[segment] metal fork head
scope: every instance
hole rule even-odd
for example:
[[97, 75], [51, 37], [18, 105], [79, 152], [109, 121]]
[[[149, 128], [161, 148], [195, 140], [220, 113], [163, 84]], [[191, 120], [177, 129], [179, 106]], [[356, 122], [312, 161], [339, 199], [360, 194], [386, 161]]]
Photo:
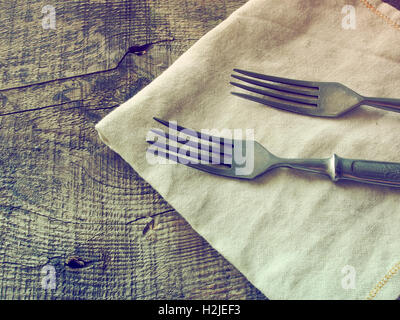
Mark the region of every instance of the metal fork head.
[[151, 129], [151, 136], [147, 136], [147, 141], [150, 145], [146, 152], [190, 167], [210, 173], [222, 176], [245, 179], [252, 179], [263, 173], [275, 164], [276, 157], [254, 140], [250, 140], [223, 138], [179, 126], [174, 122], [170, 122], [157, 118], [153, 118], [159, 123], [169, 128], [169, 133], [165, 132], [159, 129]]
[[233, 70], [238, 74], [232, 74], [232, 77], [241, 81], [240, 83], [232, 81], [231, 84], [247, 91], [258, 94], [260, 96], [251, 95], [246, 93], [232, 92], [234, 95], [266, 105], [288, 111], [312, 116], [325, 117], [337, 117], [349, 111], [358, 106], [364, 98], [340, 83], [330, 82], [323, 82], [296, 80], [271, 76], [238, 69]]

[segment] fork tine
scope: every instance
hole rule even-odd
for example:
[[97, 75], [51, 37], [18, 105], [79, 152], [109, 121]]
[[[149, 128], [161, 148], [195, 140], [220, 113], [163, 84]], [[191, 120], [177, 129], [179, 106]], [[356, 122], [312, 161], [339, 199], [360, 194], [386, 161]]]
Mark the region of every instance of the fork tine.
[[[163, 143], [167, 141], [158, 142], [160, 141], [147, 140], [148, 143], [153, 144], [164, 149], [174, 151], [172, 152], [180, 153], [180, 151], [185, 152], [186, 157], [188, 151], [192, 155], [195, 148], [197, 156], [192, 158], [204, 160], [207, 157], [214, 164], [221, 163], [221, 157], [223, 164], [227, 164], [232, 163], [232, 147], [229, 145], [205, 145], [199, 142], [190, 140], [183, 141], [176, 136], [168, 134], [161, 130], [151, 129], [150, 131], [157, 135], [157, 136], [170, 141], [178, 142], [182, 144], [186, 147], [190, 147], [194, 149], [178, 148], [169, 144]], [[204, 153], [207, 152], [208, 156]], [[148, 139], [152, 139], [149, 136]], [[219, 158], [214, 157], [218, 156]], [[203, 158], [200, 157], [203, 156]]]
[[[180, 131], [185, 130], [184, 133], [185, 134], [192, 136], [196, 138], [211, 142], [218, 143], [225, 145], [227, 144], [231, 145], [232, 148], [233, 146], [233, 142], [231, 139], [219, 137], [212, 136], [207, 134], [198, 132], [194, 130], [183, 127], [179, 125], [176, 125], [176, 129], [180, 132]], [[170, 128], [169, 122], [158, 118], [157, 117], [153, 117], [153, 119], [165, 126], [169, 128]]]
[[202, 151], [207, 151], [211, 153], [227, 156], [225, 157], [231, 157], [232, 155], [232, 148], [220, 144], [210, 145], [206, 145], [200, 142], [196, 142], [188, 139], [182, 140], [180, 137], [173, 135], [170, 134], [158, 129], [151, 129], [150, 131], [159, 136], [163, 138], [169, 139], [189, 147], [199, 149]]
[[175, 156], [171, 152], [177, 153], [179, 158], [187, 160], [184, 161], [190, 161], [190, 159], [179, 157], [179, 155], [194, 159], [198, 162], [199, 160], [208, 162], [209, 163], [214, 164], [229, 165], [233, 158], [227, 159], [222, 155], [218, 158], [214, 157], [212, 153], [205, 154], [199, 152], [199, 149], [193, 150], [180, 148], [173, 146], [169, 144], [158, 141], [152, 142], [154, 141], [147, 141], [150, 145], [159, 148], [166, 150], [170, 155]]
[[[186, 158], [179, 154], [172, 154], [167, 148], [172, 147], [165, 144], [158, 144], [154, 145], [154, 142], [146, 141], [152, 145], [147, 149], [147, 152], [152, 152], [156, 155], [163, 157], [196, 169], [210, 173], [223, 176], [235, 177], [233, 164], [233, 160], [232, 155], [228, 155], [228, 160], [226, 157], [225, 158], [226, 154], [220, 154], [220, 156], [223, 156], [223, 161], [215, 161], [215, 157], [211, 163], [207, 164], [201, 163], [195, 163], [191, 162]], [[228, 142], [231, 149], [233, 148], [233, 140], [229, 139], [221, 138], [226, 147]], [[155, 120], [164, 125], [169, 127], [169, 122], [154, 117], [154, 121]], [[191, 136], [204, 138], [205, 135], [195, 131], [191, 130], [195, 134]], [[206, 135], [208, 140], [209, 141], [214, 142], [217, 137]], [[194, 159], [199, 162], [199, 158], [193, 157], [189, 152], [189, 155], [185, 152], [185, 156]], [[177, 129], [180, 131], [185, 129], [190, 130], [183, 127], [177, 125]], [[159, 149], [160, 147], [165, 150], [167, 150], [167, 153]], [[158, 148], [155, 150], [150, 150], [155, 147]], [[165, 132], [162, 136], [166, 138]], [[224, 168], [220, 168], [222, 164]], [[154, 133], [159, 134], [159, 131]], [[216, 166], [217, 163], [220, 166]], [[173, 150], [179, 151], [175, 149]]]
[[231, 168], [223, 169], [214, 167], [209, 165], [199, 164], [190, 164], [189, 162], [188, 166], [205, 172], [219, 175], [228, 176], [232, 176], [233, 174], [233, 169]]
[[210, 165], [203, 164], [197, 163], [191, 163], [185, 158], [175, 155], [158, 150], [155, 150], [147, 149], [147, 152], [153, 152], [155, 155], [160, 156], [169, 160], [172, 160], [176, 162], [176, 163], [183, 164], [192, 168], [214, 174], [225, 176], [232, 176], [232, 168], [223, 169], [214, 167]]
[[314, 99], [307, 99], [290, 96], [287, 96], [276, 93], [269, 91], [256, 88], [241, 84], [235, 82], [231, 82], [229, 83], [235, 86], [252, 92], [260, 94], [265, 95], [283, 100], [288, 101], [305, 104], [312, 106], [317, 107], [317, 101]]
[[257, 73], [243, 70], [241, 69], [233, 69], [233, 71], [240, 73], [244, 75], [264, 80], [286, 84], [314, 89], [319, 89], [318, 85], [316, 83], [309, 81], [297, 80], [272, 76]]
[[281, 103], [267, 99], [264, 99], [243, 93], [231, 92], [231, 94], [238, 96], [242, 98], [246, 99], [266, 105], [280, 109], [297, 113], [303, 114], [316, 115], [318, 109], [314, 107], [307, 107], [297, 106], [286, 104]]
[[291, 87], [287, 87], [281, 86], [259, 81], [252, 79], [232, 74], [231, 76], [236, 79], [259, 86], [283, 92], [291, 93], [318, 98], [318, 96], [315, 91], [310, 91], [298, 89], [295, 89]]

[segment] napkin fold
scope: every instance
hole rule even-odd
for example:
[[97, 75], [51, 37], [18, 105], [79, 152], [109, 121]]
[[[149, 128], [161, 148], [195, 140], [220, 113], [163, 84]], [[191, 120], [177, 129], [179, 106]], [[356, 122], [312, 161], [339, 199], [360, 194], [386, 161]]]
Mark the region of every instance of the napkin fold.
[[286, 169], [277, 169], [251, 181], [223, 178], [180, 165], [150, 164], [146, 157], [146, 137], [150, 128], [161, 127], [153, 120], [154, 116], [197, 130], [206, 129], [251, 129], [254, 133], [254, 139], [278, 156], [300, 158], [326, 158], [334, 153], [347, 158], [400, 162], [400, 114], [364, 106], [338, 119], [314, 118], [282, 111], [232, 96], [230, 91], [240, 91], [229, 84], [232, 68], [240, 68], [261, 73], [297, 79], [339, 82], [366, 96], [400, 97], [400, 52], [397, 48], [400, 38], [400, 30], [387, 21], [399, 21], [399, 11], [382, 1], [350, 0], [317, 1], [291, 0], [251, 0], [203, 37], [148, 86], [108, 115], [95, 126], [101, 138], [111, 149], [118, 153], [174, 207], [191, 225], [202, 236], [270, 299], [396, 299], [400, 292], [400, 235], [400, 189], [347, 182], [334, 183], [323, 176]]

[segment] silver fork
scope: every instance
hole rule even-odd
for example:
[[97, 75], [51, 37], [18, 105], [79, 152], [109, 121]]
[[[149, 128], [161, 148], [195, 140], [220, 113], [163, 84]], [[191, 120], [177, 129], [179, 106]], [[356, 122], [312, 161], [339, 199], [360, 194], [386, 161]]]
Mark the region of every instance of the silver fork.
[[280, 109], [306, 115], [322, 117], [338, 117], [351, 110], [361, 105], [367, 105], [389, 111], [400, 112], [400, 99], [365, 97], [360, 95], [349, 88], [339, 83], [331, 82], [323, 82], [296, 80], [266, 75], [234, 68], [234, 72], [247, 76], [245, 77], [232, 73], [232, 77], [242, 82], [229, 82], [235, 86], [250, 92], [262, 95], [262, 97], [236, 92], [232, 92], [234, 95], [266, 105]]
[[[256, 141], [236, 139], [229, 139], [209, 135], [179, 126], [157, 118], [153, 118], [158, 122], [170, 128], [170, 132], [166, 134], [163, 130], [155, 129], [151, 130], [154, 135], [146, 140], [150, 145], [147, 152], [188, 166], [205, 172], [227, 177], [245, 179], [253, 179], [275, 168], [284, 167], [322, 174], [329, 177], [334, 181], [341, 179], [395, 187], [400, 187], [400, 163], [382, 162], [341, 158], [335, 154], [329, 158], [323, 159], [287, 159], [278, 157], [274, 155]], [[252, 171], [241, 170], [251, 162]], [[243, 154], [246, 161], [243, 161]]]

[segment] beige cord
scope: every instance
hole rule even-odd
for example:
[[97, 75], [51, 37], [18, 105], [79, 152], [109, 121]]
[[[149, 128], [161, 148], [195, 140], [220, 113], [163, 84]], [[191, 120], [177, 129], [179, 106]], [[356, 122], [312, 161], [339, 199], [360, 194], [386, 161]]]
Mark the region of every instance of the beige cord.
[[375, 298], [378, 293], [392, 277], [396, 274], [397, 274], [400, 269], [400, 262], [399, 262], [395, 264], [383, 278], [383, 279], [378, 282], [374, 289], [372, 289], [367, 297], [368, 300], [371, 300]]
[[400, 24], [397, 23], [392, 20], [387, 16], [382, 13], [373, 5], [367, 0], [360, 0], [366, 7], [386, 21], [388, 24], [397, 29], [400, 30]]

